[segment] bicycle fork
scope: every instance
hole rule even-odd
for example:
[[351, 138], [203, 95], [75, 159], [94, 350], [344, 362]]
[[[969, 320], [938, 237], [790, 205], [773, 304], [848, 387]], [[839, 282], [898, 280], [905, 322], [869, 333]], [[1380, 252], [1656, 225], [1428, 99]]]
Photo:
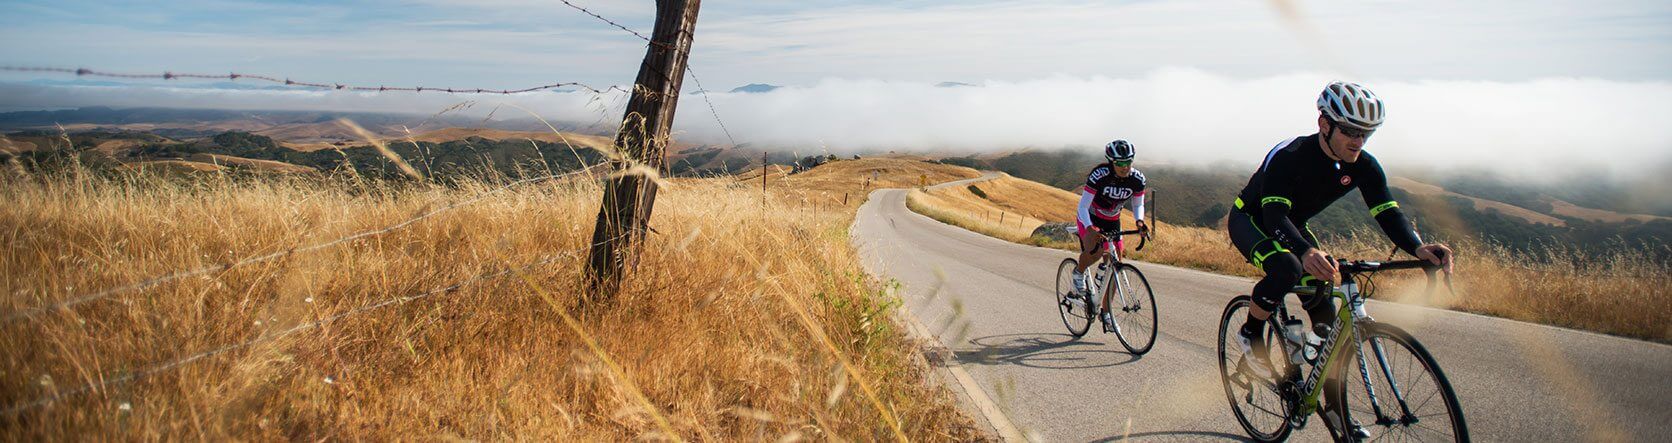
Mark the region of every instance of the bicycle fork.
[[[1398, 422], [1403, 425], [1415, 424], [1418, 420], [1411, 412], [1404, 394], [1403, 394], [1391, 367], [1388, 363], [1383, 345], [1378, 339], [1372, 339], [1370, 343], [1372, 352], [1382, 375], [1387, 381], [1394, 398], [1398, 404], [1401, 412]], [[1373, 410], [1376, 415], [1376, 425], [1386, 426], [1395, 423], [1394, 419], [1386, 414], [1380, 404], [1382, 400], [1378, 398], [1369, 374], [1367, 362], [1361, 348], [1358, 357], [1361, 376]]]

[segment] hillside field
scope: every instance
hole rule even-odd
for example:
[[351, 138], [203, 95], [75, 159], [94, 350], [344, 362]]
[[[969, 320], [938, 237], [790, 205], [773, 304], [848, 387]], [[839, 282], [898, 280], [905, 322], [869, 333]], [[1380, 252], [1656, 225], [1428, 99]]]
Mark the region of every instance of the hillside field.
[[[845, 233], [864, 189], [856, 174], [878, 170], [876, 185], [893, 185], [932, 172], [937, 179], [974, 174], [961, 168], [898, 160], [848, 161], [816, 173], [769, 177], [779, 188], [762, 195], [757, 179], [674, 179], [663, 184], [642, 254], [621, 293], [609, 303], [587, 303], [581, 273], [601, 190], [594, 174], [505, 188], [503, 176], [459, 178], [444, 186], [333, 174], [242, 177], [228, 175], [6, 171], [0, 184], [0, 230], [7, 238], [0, 250], [0, 397], [0, 427], [19, 440], [104, 440], [127, 436], [145, 439], [388, 440], [427, 436], [443, 439], [597, 441], [685, 439], [706, 441], [891, 440], [967, 441], [988, 439], [955, 405], [951, 394], [929, 381], [928, 367], [894, 316], [898, 302], [888, 284], [866, 276]], [[99, 294], [157, 276], [203, 267], [212, 271], [131, 291]], [[228, 267], [224, 264], [322, 243], [329, 247]], [[851, 204], [804, 209], [803, 199], [827, 202], [848, 191]], [[332, 239], [391, 227], [387, 232], [332, 245]], [[416, 215], [455, 204], [460, 206], [402, 226]], [[73, 306], [36, 310], [80, 298]]]

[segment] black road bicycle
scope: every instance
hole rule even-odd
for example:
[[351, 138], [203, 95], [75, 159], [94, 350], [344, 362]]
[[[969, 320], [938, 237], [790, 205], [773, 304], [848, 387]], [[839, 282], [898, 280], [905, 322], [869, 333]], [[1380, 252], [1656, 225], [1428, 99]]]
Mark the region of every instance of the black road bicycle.
[[[1115, 322], [1103, 325], [1105, 332], [1114, 332], [1125, 348], [1134, 355], [1142, 355], [1152, 349], [1157, 332], [1158, 318], [1153, 292], [1145, 277], [1136, 267], [1123, 261], [1114, 247], [1115, 241], [1123, 235], [1145, 233], [1138, 230], [1102, 232], [1104, 244], [1101, 260], [1095, 268], [1088, 268], [1087, 292], [1075, 293], [1071, 275], [1078, 262], [1073, 258], [1067, 258], [1059, 265], [1055, 301], [1068, 332], [1075, 337], [1083, 336], [1099, 313], [1093, 294], [1102, 294], [1102, 309], [1111, 311]], [[1137, 250], [1142, 250], [1147, 242], [1147, 235], [1141, 235]]]
[[[1250, 437], [1264, 442], [1284, 440], [1293, 430], [1303, 428], [1314, 411], [1320, 416], [1336, 441], [1388, 440], [1393, 441], [1469, 441], [1463, 410], [1447, 378], [1428, 350], [1407, 332], [1395, 326], [1374, 321], [1365, 310], [1365, 301], [1376, 288], [1371, 277], [1378, 272], [1397, 269], [1423, 269], [1428, 275], [1428, 291], [1434, 291], [1436, 266], [1422, 260], [1381, 262], [1337, 260], [1343, 284], [1339, 287], [1307, 277], [1292, 293], [1312, 292], [1317, 297], [1330, 297], [1341, 306], [1323, 338], [1309, 334], [1281, 303], [1264, 328], [1269, 357], [1263, 362], [1242, 353], [1236, 335], [1252, 304], [1251, 296], [1238, 296], [1227, 305], [1219, 326], [1218, 357], [1225, 393], [1238, 420]], [[1451, 284], [1449, 273], [1444, 280], [1449, 291]]]

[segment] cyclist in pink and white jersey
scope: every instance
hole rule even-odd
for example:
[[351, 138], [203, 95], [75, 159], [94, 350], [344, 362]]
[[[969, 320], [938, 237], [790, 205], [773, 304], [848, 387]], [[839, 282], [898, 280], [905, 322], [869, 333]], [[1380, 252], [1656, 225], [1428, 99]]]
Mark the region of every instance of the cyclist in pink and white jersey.
[[[1144, 215], [1144, 197], [1146, 190], [1146, 181], [1144, 175], [1132, 166], [1135, 156], [1135, 148], [1125, 140], [1115, 140], [1105, 146], [1106, 163], [1099, 165], [1089, 173], [1086, 184], [1082, 188], [1077, 211], [1077, 232], [1080, 239], [1081, 251], [1072, 279], [1076, 292], [1086, 292], [1085, 271], [1097, 258], [1104, 243], [1099, 231], [1120, 232], [1120, 208], [1123, 203], [1129, 203], [1139, 230], [1149, 230]], [[1124, 253], [1124, 242], [1117, 238], [1115, 243], [1116, 253]], [[1104, 311], [1101, 316], [1108, 317], [1111, 313]], [[1105, 318], [1105, 323], [1112, 323], [1111, 319]]]

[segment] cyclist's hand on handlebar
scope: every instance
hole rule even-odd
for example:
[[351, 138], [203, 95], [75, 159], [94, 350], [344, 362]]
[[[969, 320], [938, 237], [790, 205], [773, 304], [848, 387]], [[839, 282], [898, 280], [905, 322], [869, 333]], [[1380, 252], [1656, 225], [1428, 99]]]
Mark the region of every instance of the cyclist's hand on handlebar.
[[1443, 270], [1448, 273], [1452, 273], [1452, 259], [1454, 254], [1447, 246], [1436, 243], [1431, 243], [1419, 247], [1416, 251], [1416, 256], [1433, 264], [1443, 266]]
[[1137, 229], [1142, 232], [1147, 238], [1149, 235], [1149, 226], [1145, 221], [1141, 219], [1136, 220]]
[[1337, 283], [1337, 273], [1336, 262], [1330, 258], [1328, 253], [1318, 248], [1311, 249], [1302, 256], [1303, 269], [1309, 274], [1315, 277], [1327, 280], [1333, 283]]

